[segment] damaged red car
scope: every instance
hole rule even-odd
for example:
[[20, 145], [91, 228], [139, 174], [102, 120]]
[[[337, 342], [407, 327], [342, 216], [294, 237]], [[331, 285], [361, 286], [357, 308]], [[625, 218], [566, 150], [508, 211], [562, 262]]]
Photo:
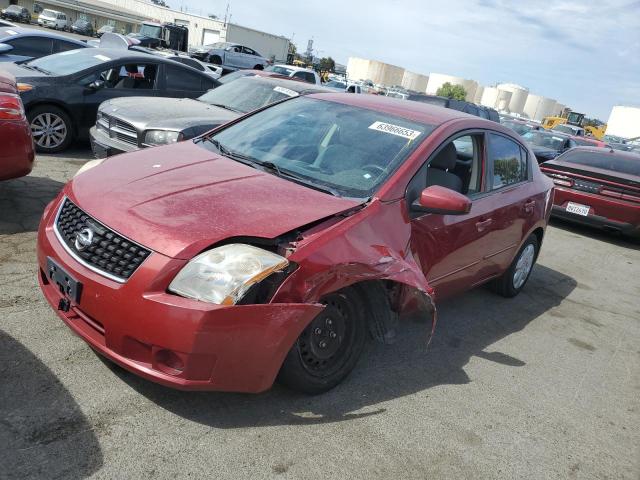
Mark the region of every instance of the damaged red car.
[[164, 385], [187, 390], [264, 391], [276, 380], [302, 392], [319, 393], [336, 386], [354, 368], [368, 336], [390, 341], [398, 313], [420, 308], [435, 328], [435, 301], [490, 281], [498, 293], [511, 298], [524, 287], [540, 248], [551, 209], [553, 182], [540, 172], [533, 153], [512, 131], [496, 123], [440, 107], [382, 97], [336, 93], [293, 98], [242, 117], [192, 141], [108, 158], [75, 177], [46, 209], [38, 234], [39, 279], [43, 294], [64, 322], [98, 352], [133, 373]]

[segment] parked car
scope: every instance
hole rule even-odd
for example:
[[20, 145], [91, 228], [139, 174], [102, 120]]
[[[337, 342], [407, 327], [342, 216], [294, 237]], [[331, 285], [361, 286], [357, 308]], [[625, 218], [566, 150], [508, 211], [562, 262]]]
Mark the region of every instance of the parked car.
[[469, 102], [433, 95], [417, 94], [412, 94], [408, 96], [407, 100], [436, 105], [446, 108], [457, 110], [463, 112], [499, 123], [499, 116], [496, 110], [492, 108], [474, 104]]
[[523, 135], [528, 132], [534, 130], [541, 130], [543, 127], [539, 124], [532, 122], [521, 120], [507, 118], [503, 119], [501, 117], [500, 123], [513, 130], [520, 135]]
[[139, 51], [150, 54], [159, 55], [163, 57], [183, 64], [205, 73], [214, 79], [218, 80], [222, 75], [223, 71], [222, 67], [200, 61], [200, 60], [193, 58], [188, 55], [176, 51], [166, 50], [160, 50], [137, 46], [132, 46], [129, 50]]
[[56, 30], [66, 30], [68, 26], [68, 21], [65, 13], [49, 9], [44, 9], [39, 15], [37, 22], [39, 26], [45, 27], [52, 28]]
[[4, 68], [12, 72], [23, 86], [21, 94], [33, 132], [37, 150], [41, 152], [59, 152], [64, 150], [77, 138], [87, 138], [91, 126], [95, 125], [98, 106], [104, 101], [119, 97], [134, 96], [194, 98], [217, 86], [217, 82], [205, 74], [182, 64], [157, 56], [126, 50], [92, 48], [69, 51], [41, 58], [21, 65], [5, 64]]
[[227, 67], [242, 69], [251, 69], [260, 70], [265, 68], [268, 64], [268, 60], [252, 49], [248, 47], [232, 43], [225, 42], [215, 43], [216, 44], [201, 47], [191, 52], [191, 56], [200, 60]]
[[71, 32], [82, 35], [87, 36], [93, 37], [94, 33], [94, 28], [92, 23], [87, 20], [83, 19], [78, 19], [70, 28]]
[[18, 28], [0, 27], [0, 63], [13, 62], [23, 62], [55, 53], [78, 49], [83, 49], [89, 47], [86, 43], [54, 33], [28, 28]]
[[539, 163], [552, 159], [569, 149], [578, 146], [571, 136], [558, 132], [542, 130], [530, 131], [521, 136], [529, 145], [532, 149]]
[[626, 139], [619, 136], [611, 135], [604, 135], [602, 140], [608, 143], [613, 149], [623, 151], [629, 151], [633, 148], [628, 143]]
[[34, 147], [31, 132], [19, 94], [14, 77], [0, 71], [0, 146], [0, 180], [4, 180], [21, 177], [29, 174], [33, 168], [34, 156]]
[[206, 93], [197, 99], [154, 98], [140, 97], [118, 98], [104, 102], [99, 107], [96, 124], [90, 131], [91, 143], [95, 155], [99, 158], [151, 146], [163, 145], [193, 138], [246, 113], [290, 97], [326, 91], [320, 87], [312, 86], [303, 82], [265, 77], [245, 77], [219, 87]]
[[30, 24], [31, 20], [31, 14], [29, 10], [25, 7], [13, 4], [15, 5], [10, 5], [1, 11], [0, 17], [17, 23], [25, 23]]
[[[44, 211], [38, 235], [39, 283], [46, 299], [61, 319], [96, 351], [134, 373], [167, 386], [190, 390], [265, 391], [277, 377], [283, 384], [308, 393], [321, 393], [340, 383], [356, 365], [370, 331], [382, 341], [395, 321], [395, 312], [419, 308], [430, 321], [429, 332], [435, 325], [434, 297], [439, 300], [489, 281], [502, 296], [513, 297], [523, 289], [539, 252], [551, 207], [553, 182], [541, 173], [531, 151], [515, 133], [499, 124], [446, 109], [379, 96], [324, 93], [291, 98], [228, 123], [197, 139], [108, 158], [76, 176]], [[458, 152], [457, 145], [471, 148], [471, 154]]]
[[115, 27], [111, 25], [103, 25], [103, 26], [99, 28], [96, 32], [96, 37], [100, 38], [105, 33], [115, 33]]
[[541, 165], [541, 170], [552, 179], [555, 184], [553, 215], [574, 222], [591, 226], [608, 231], [613, 231], [640, 238], [640, 155], [632, 153], [589, 147], [577, 147], [552, 160]]
[[572, 138], [574, 142], [575, 142], [577, 146], [588, 146], [602, 148], [612, 148], [610, 145], [603, 141], [592, 137], [583, 137], [573, 136]]
[[558, 124], [552, 128], [552, 131], [562, 133], [573, 136], [585, 137], [585, 129], [574, 125], [564, 124]]
[[309, 83], [317, 85], [321, 85], [321, 79], [317, 72], [312, 69], [297, 67], [292, 65], [276, 64], [266, 68], [265, 70], [269, 71], [288, 77], [300, 80]]

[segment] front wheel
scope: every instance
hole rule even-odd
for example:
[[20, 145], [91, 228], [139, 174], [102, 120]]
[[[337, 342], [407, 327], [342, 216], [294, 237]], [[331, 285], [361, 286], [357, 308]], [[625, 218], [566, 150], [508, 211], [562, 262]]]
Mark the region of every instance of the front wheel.
[[222, 59], [221, 57], [217, 55], [214, 55], [210, 57], [210, 62], [216, 65], [222, 65]]
[[310, 394], [318, 394], [328, 391], [345, 379], [355, 366], [362, 352], [367, 334], [363, 303], [357, 291], [351, 288], [347, 288], [326, 297], [323, 301], [325, 308], [303, 331], [286, 357], [279, 374], [278, 381], [292, 389]]
[[254, 70], [263, 70], [263, 65], [259, 64], [258, 64], [254, 66]]
[[505, 297], [510, 298], [516, 296], [524, 287], [529, 277], [538, 254], [539, 244], [536, 235], [532, 234], [525, 242], [513, 260], [510, 266], [505, 273], [494, 281], [492, 286], [495, 292]]
[[43, 105], [34, 108], [28, 112], [27, 116], [29, 121], [34, 141], [36, 146], [36, 150], [41, 153], [55, 153], [60, 152], [68, 148], [74, 139], [74, 133], [70, 117], [61, 109], [53, 105]]

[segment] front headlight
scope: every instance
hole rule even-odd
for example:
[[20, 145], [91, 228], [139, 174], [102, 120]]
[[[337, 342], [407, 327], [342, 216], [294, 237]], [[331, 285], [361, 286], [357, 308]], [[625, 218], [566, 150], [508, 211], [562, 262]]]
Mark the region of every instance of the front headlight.
[[164, 145], [168, 144], [175, 143], [181, 139], [182, 135], [180, 132], [173, 131], [159, 130], [148, 130], [145, 134], [144, 143], [150, 145]]
[[252, 285], [256, 284], [276, 271], [280, 271], [287, 267], [289, 263], [287, 259], [281, 256], [254, 246], [243, 244], [228, 244], [205, 252], [192, 259], [178, 274], [169, 286], [169, 291], [188, 298], [224, 305], [233, 305], [239, 301]]

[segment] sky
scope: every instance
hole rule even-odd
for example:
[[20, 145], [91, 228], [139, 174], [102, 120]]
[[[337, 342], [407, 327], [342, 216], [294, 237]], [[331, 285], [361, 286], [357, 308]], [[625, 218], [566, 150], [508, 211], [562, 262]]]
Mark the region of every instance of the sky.
[[[308, 39], [313, 38], [315, 55], [330, 56], [345, 66], [350, 56], [381, 60], [421, 74], [441, 73], [472, 79], [485, 86], [506, 82], [521, 84], [533, 93], [553, 98], [577, 111], [606, 121], [613, 105], [640, 106], [640, 1], [622, 0], [421, 0], [323, 0], [303, 1], [279, 0], [267, 2], [254, 0], [230, 0], [231, 22], [291, 38], [300, 52], [305, 51]], [[224, 16], [227, 0], [167, 0], [173, 8], [185, 7], [192, 13]]]

